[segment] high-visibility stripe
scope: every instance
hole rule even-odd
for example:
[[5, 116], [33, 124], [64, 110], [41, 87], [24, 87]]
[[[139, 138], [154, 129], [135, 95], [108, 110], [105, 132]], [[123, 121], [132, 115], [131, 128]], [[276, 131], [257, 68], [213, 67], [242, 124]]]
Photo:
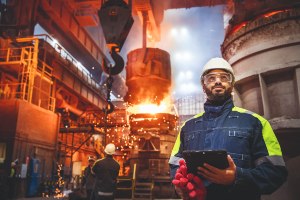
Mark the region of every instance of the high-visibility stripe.
[[245, 109], [237, 107], [233, 107], [232, 111], [234, 111], [242, 113], [246, 113], [250, 114], [256, 118], [261, 122], [262, 128], [262, 134], [266, 147], [268, 151], [269, 156], [282, 156], [282, 152], [278, 141], [269, 122], [266, 119], [259, 115], [255, 113], [249, 111]]
[[197, 118], [203, 115], [205, 113], [203, 112], [202, 112], [194, 116], [193, 117], [193, 118]]
[[[171, 156], [173, 156], [178, 153], [180, 146], [180, 133], [181, 131], [179, 131], [179, 134], [178, 134], [174, 145], [171, 153]], [[202, 112], [196, 115], [192, 117], [195, 118], [196, 118], [201, 116], [205, 113], [203, 112]], [[186, 122], [186, 120], [180, 128], [180, 130], [181, 130], [184, 125], [185, 125]]]
[[102, 192], [100, 191], [99, 190], [98, 195], [103, 196], [113, 196], [113, 193], [111, 192]]
[[180, 131], [177, 136], [176, 140], [171, 153], [171, 156], [173, 156], [178, 153], [180, 145]]
[[273, 164], [274, 165], [281, 166], [285, 166], [285, 164], [284, 160], [282, 156], [264, 156], [266, 157], [262, 157], [256, 160], [255, 161], [255, 166], [257, 166], [265, 162], [268, 162]]
[[14, 177], [15, 173], [15, 169], [12, 168], [11, 170], [10, 177]]
[[238, 107], [234, 106], [232, 109], [232, 111], [236, 111], [241, 113], [245, 113], [253, 115], [255, 113], [248, 110]]

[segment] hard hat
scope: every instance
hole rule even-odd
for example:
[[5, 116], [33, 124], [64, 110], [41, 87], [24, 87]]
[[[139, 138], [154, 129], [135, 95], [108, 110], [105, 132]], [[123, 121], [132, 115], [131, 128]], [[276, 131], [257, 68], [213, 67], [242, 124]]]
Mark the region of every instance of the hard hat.
[[208, 61], [203, 68], [203, 69], [201, 77], [202, 79], [204, 75], [206, 75], [210, 70], [217, 69], [222, 69], [232, 74], [234, 80], [234, 74], [233, 70], [231, 66], [226, 60], [222, 58], [216, 57], [217, 58], [213, 58]]
[[88, 159], [88, 161], [95, 161], [95, 157], [93, 156], [89, 156]]
[[110, 143], [106, 145], [105, 150], [104, 150], [106, 154], [111, 155], [115, 154], [115, 145], [111, 143]]

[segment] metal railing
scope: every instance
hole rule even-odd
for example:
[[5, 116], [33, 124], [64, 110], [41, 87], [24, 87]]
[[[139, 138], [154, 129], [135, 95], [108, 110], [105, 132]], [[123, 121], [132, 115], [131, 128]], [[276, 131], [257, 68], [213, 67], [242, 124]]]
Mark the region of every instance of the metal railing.
[[[53, 83], [51, 79], [52, 73], [52, 68], [44, 63], [38, 60], [38, 53], [39, 39], [34, 37], [28, 38], [17, 38], [16, 41], [20, 43], [26, 42], [27, 43], [29, 42], [33, 44], [33, 46], [29, 45], [29, 46], [18, 47], [14, 48], [10, 47], [0, 49], [0, 65], [5, 67], [14, 66], [12, 69], [18, 74], [17, 81], [13, 82], [8, 82], [4, 84], [0, 85], [0, 99], [21, 99], [39, 106], [44, 108], [48, 110], [54, 111], [55, 107], [55, 98], [51, 97], [51, 93], [50, 89], [47, 91], [42, 90], [43, 82], [49, 82], [49, 89]], [[41, 79], [36, 79], [38, 77]]]
[[91, 73], [87, 70], [85, 66], [84, 66], [76, 59], [62, 46], [54, 39], [49, 36], [50, 35], [44, 34], [40, 34], [42, 35], [35, 35], [35, 37], [39, 38], [39, 39], [44, 41], [48, 44], [53, 47], [53, 48], [59, 55], [59, 56], [71, 64], [68, 65], [68, 69], [72, 71], [74, 73], [82, 80], [83, 80], [91, 86], [96, 90], [101, 92], [106, 88], [104, 88], [94, 80]]
[[[7, 99], [5, 100], [12, 99], [19, 99], [23, 100], [28, 101], [28, 93], [20, 90], [20, 88], [28, 87], [26, 83], [13, 83], [7, 84], [9, 83], [6, 84], [0, 84], [0, 100], [2, 100]], [[33, 104], [43, 108], [54, 112], [55, 108], [55, 98], [50, 96], [47, 92], [43, 91], [39, 88], [35, 86], [34, 87], [34, 92], [42, 94], [42, 98], [40, 98], [36, 101], [33, 102]]]
[[118, 185], [117, 190], [127, 190], [127, 191], [131, 190], [131, 197], [133, 200], [135, 190], [136, 182], [136, 164], [137, 166], [136, 162], [133, 166], [132, 173], [132, 177], [118, 177], [118, 184], [122, 183], [123, 182], [130, 182], [129, 186], [125, 187], [127, 186], [119, 186]]
[[[30, 47], [12, 48], [10, 48], [0, 49], [0, 65], [15, 64], [22, 64], [22, 61], [23, 62], [28, 62], [28, 52], [32, 52], [33, 51], [33, 47], [29, 46]], [[27, 63], [23, 63], [24, 64], [26, 64]]]

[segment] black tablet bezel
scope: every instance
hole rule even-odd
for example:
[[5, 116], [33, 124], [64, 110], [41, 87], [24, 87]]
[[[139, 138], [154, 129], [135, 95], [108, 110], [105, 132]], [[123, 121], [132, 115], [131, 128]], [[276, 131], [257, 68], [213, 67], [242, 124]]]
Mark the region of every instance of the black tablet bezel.
[[188, 170], [189, 173], [193, 173], [196, 174], [197, 172], [197, 167], [201, 166], [205, 163], [209, 164], [217, 168], [222, 169], [228, 168], [229, 164], [227, 158], [227, 151], [225, 150], [211, 150], [201, 151], [197, 151], [185, 150], [187, 151], [183, 151], [183, 157], [186, 163]]

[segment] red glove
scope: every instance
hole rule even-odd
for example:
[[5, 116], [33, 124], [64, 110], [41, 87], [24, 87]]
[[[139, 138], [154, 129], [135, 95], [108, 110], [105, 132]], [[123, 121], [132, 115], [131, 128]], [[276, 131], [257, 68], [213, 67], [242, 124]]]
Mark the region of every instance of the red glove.
[[179, 163], [180, 167], [177, 170], [175, 175], [175, 179], [173, 180], [172, 181], [173, 184], [181, 189], [184, 193], [188, 194], [189, 198], [189, 199], [198, 200], [204, 200], [206, 195], [206, 189], [202, 181], [199, 177], [187, 172], [187, 168], [186, 164], [184, 160], [180, 160]]

